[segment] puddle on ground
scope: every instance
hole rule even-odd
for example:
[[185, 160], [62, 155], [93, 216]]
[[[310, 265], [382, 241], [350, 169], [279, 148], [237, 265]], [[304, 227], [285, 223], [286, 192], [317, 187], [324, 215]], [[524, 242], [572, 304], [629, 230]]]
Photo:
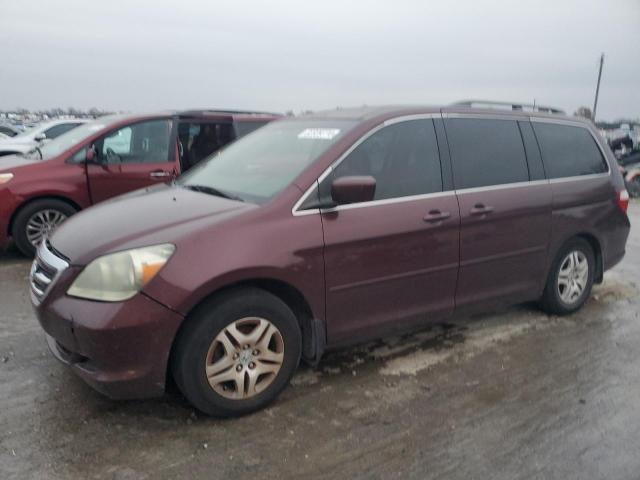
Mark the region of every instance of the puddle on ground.
[[364, 368], [377, 368], [378, 373], [385, 376], [414, 376], [420, 372], [447, 361], [462, 361], [467, 360], [501, 343], [507, 342], [532, 330], [547, 329], [556, 326], [570, 326], [594, 316], [602, 320], [610, 318], [598, 316], [597, 310], [609, 304], [633, 299], [639, 292], [637, 285], [616, 272], [608, 272], [603, 284], [595, 286], [586, 307], [589, 311], [566, 317], [547, 316], [531, 304], [515, 306], [504, 312], [494, 312], [456, 320], [450, 323], [433, 324], [416, 333], [401, 335], [369, 343], [348, 350], [329, 353], [316, 369], [301, 369], [292, 381], [293, 386], [316, 385], [322, 375], [355, 374], [357, 370]]

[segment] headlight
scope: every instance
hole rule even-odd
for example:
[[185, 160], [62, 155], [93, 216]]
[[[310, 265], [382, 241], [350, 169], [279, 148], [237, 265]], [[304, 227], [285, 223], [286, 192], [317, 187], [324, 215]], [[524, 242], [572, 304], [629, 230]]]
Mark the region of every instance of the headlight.
[[164, 266], [175, 250], [175, 246], [171, 244], [158, 245], [114, 253], [97, 258], [86, 267], [76, 279], [66, 293], [71, 296], [108, 302], [117, 302], [126, 300], [132, 297], [142, 289], [160, 270]]
[[14, 176], [14, 174], [10, 173], [0, 173], [0, 184], [3, 184], [9, 182]]

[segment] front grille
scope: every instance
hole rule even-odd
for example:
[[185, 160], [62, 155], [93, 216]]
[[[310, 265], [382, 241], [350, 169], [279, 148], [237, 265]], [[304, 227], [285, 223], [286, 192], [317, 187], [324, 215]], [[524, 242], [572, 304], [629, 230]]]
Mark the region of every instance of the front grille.
[[31, 290], [35, 303], [40, 303], [46, 295], [59, 275], [68, 267], [68, 263], [57, 255], [55, 254], [48, 241], [44, 240], [37, 251], [36, 256], [32, 265], [30, 275], [30, 282]]

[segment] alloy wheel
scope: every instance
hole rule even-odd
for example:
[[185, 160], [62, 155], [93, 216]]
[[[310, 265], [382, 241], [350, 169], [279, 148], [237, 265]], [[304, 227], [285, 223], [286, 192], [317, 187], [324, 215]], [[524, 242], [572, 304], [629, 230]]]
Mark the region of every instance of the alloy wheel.
[[34, 247], [38, 247], [42, 240], [47, 236], [58, 226], [67, 219], [67, 215], [57, 210], [51, 209], [46, 209], [35, 212], [28, 220], [26, 226], [26, 233], [27, 239]]
[[582, 251], [574, 250], [566, 255], [560, 265], [557, 283], [558, 294], [564, 303], [570, 305], [578, 301], [582, 295], [587, 285], [588, 281], [589, 267], [587, 257]]
[[207, 353], [205, 368], [207, 379], [212, 389], [221, 396], [230, 399], [246, 399], [258, 394], [266, 389], [276, 378], [284, 360], [284, 342], [281, 332], [272, 323], [265, 319], [256, 317], [247, 317], [233, 322], [223, 329], [214, 339]]

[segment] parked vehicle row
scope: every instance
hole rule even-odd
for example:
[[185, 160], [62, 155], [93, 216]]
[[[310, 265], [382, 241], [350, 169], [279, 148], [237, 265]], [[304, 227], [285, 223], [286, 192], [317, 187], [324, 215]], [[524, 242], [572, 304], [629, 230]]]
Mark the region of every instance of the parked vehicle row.
[[36, 126], [21, 133], [17, 133], [9, 138], [0, 141], [0, 157], [8, 155], [23, 154], [29, 153], [46, 142], [50, 141], [71, 130], [89, 121], [85, 119], [61, 119], [43, 122]]
[[[205, 413], [226, 416], [246, 413], [265, 406], [284, 389], [301, 359], [317, 363], [325, 350], [415, 328], [457, 313], [487, 309], [498, 304], [538, 300], [547, 312], [562, 315], [579, 310], [602, 275], [623, 258], [630, 226], [626, 211], [629, 197], [612, 153], [590, 122], [555, 114], [522, 111], [508, 112], [457, 106], [442, 108], [369, 108], [336, 111], [274, 121], [233, 144], [173, 181], [121, 196], [77, 214], [41, 243], [30, 276], [32, 301], [53, 353], [93, 387], [114, 398], [136, 398], [160, 395], [171, 377], [190, 402]], [[140, 130], [120, 134], [121, 126], [99, 130], [59, 160], [59, 168], [76, 167], [87, 204], [114, 193], [130, 157], [157, 159], [148, 152], [161, 151], [164, 164], [151, 171], [178, 173], [187, 150], [195, 145], [181, 115], [158, 119], [137, 119]], [[151, 142], [169, 129], [180, 141]]]
[[0, 139], [4, 140], [5, 139], [9, 138], [14, 137], [20, 133], [20, 130], [19, 130], [15, 127], [9, 124], [4, 123], [0, 123]]
[[78, 211], [115, 196], [153, 184], [168, 182], [235, 139], [241, 137], [279, 116], [272, 114], [245, 112], [205, 111], [185, 111], [145, 115], [118, 115], [102, 118], [76, 127], [51, 142], [41, 145], [38, 149], [22, 155], [0, 158], [0, 249], [12, 237], [18, 247], [25, 255], [33, 256], [38, 245], [57, 226]]
[[629, 151], [623, 155], [616, 155], [620, 170], [624, 178], [627, 190], [632, 197], [640, 197], [640, 149], [636, 149]]

